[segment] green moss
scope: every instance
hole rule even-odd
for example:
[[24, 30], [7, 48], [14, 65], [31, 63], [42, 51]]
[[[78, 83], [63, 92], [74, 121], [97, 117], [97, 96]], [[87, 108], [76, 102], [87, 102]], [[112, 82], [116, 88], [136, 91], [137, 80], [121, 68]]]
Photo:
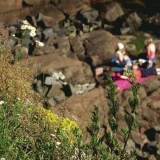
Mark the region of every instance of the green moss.
[[141, 54], [139, 53], [143, 53], [144, 47], [144, 43], [147, 38], [143, 36], [141, 37], [137, 37], [139, 38], [135, 39], [128, 43], [129, 44], [134, 44], [136, 46], [136, 50], [132, 51], [131, 54], [136, 55]]

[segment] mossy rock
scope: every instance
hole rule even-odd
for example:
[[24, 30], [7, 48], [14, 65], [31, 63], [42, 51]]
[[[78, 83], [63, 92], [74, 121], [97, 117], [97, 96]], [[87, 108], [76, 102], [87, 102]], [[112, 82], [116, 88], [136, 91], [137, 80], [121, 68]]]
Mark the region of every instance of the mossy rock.
[[129, 44], [134, 44], [136, 46], [136, 50], [131, 51], [130, 55], [131, 54], [132, 55], [136, 55], [140, 54], [144, 52], [144, 43], [147, 38], [147, 37], [142, 36], [140, 37], [139, 37], [135, 39], [128, 43]]

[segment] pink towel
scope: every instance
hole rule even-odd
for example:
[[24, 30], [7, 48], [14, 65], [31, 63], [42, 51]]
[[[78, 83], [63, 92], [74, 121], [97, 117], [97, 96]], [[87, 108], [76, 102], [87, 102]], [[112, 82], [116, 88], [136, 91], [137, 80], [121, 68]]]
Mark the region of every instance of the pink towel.
[[[116, 84], [119, 89], [123, 90], [127, 89], [131, 87], [131, 84], [127, 81], [129, 80], [121, 79], [120, 77], [120, 73], [113, 73], [112, 78], [113, 76], [113, 80], [114, 80]], [[136, 81], [138, 82], [142, 82], [146, 80], [148, 78], [146, 77], [141, 77], [141, 78]]]

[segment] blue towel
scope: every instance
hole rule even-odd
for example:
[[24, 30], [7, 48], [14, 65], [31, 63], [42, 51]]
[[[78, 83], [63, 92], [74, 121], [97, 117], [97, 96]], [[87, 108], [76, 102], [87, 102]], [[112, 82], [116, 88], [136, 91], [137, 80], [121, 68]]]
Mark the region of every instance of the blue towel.
[[[114, 71], [118, 72], [119, 71], [123, 71], [124, 69], [124, 67], [122, 67], [114, 66], [113, 69], [114, 67]], [[112, 58], [111, 61], [113, 64], [115, 62], [114, 58]], [[134, 60], [130, 60], [132, 64], [134, 61]], [[131, 67], [127, 67], [130, 69], [131, 69]]]

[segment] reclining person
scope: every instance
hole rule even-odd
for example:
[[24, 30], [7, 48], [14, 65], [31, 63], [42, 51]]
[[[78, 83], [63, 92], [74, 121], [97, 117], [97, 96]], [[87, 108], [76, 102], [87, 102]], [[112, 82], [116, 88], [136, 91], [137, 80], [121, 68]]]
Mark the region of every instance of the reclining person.
[[[141, 77], [146, 77], [150, 75], [160, 75], [160, 68], [155, 68], [154, 65], [152, 67], [148, 67], [149, 63], [147, 62], [145, 62], [141, 67], [140, 69], [136, 70], [131, 70], [131, 71], [135, 77], [137, 79]], [[128, 79], [129, 81], [130, 77], [129, 78], [127, 74], [124, 70], [123, 75], [120, 76], [120, 78], [124, 79]]]

